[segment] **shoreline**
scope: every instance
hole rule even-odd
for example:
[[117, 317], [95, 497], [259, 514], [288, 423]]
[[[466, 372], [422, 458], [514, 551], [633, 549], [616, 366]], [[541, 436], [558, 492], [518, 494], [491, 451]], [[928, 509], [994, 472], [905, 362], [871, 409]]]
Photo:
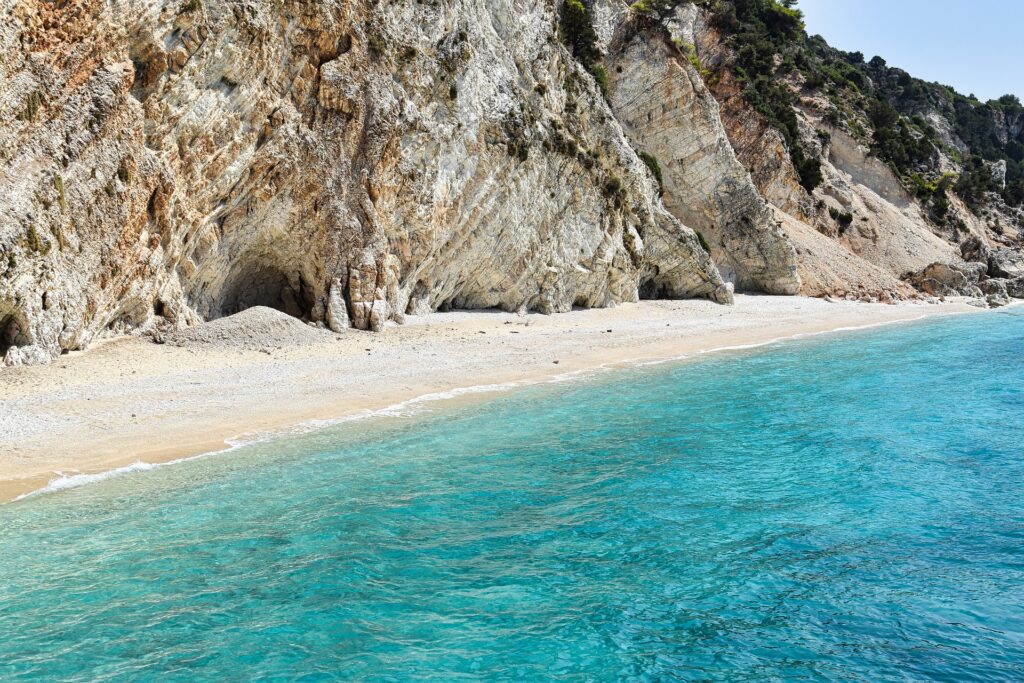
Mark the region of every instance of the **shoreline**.
[[985, 311], [960, 302], [880, 304], [747, 295], [730, 308], [702, 301], [650, 301], [550, 316], [482, 311], [431, 314], [377, 334], [350, 331], [340, 335], [324, 333], [324, 341], [308, 346], [253, 350], [220, 347], [192, 348], [161, 346], [140, 338], [118, 338], [58, 359], [52, 365], [0, 369], [0, 443], [9, 444], [0, 456], [0, 504], [116, 476], [221, 453], [252, 442], [390, 412], [421, 403], [483, 397], [514, 388], [621, 368], [682, 361], [707, 354], [743, 350], [814, 336], [867, 329], [943, 316]]

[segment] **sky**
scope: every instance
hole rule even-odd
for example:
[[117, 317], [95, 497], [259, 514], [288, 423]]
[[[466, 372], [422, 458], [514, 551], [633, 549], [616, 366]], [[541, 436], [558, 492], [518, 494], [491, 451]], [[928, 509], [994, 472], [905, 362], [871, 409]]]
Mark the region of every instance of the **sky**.
[[974, 94], [983, 101], [1011, 93], [1024, 98], [1024, 1], [1020, 0], [799, 0], [798, 7], [804, 12], [807, 29], [811, 35], [820, 34], [833, 46], [848, 52], [861, 51], [869, 61], [875, 54], [883, 57], [889, 65], [904, 69], [914, 76], [952, 86], [963, 94]]

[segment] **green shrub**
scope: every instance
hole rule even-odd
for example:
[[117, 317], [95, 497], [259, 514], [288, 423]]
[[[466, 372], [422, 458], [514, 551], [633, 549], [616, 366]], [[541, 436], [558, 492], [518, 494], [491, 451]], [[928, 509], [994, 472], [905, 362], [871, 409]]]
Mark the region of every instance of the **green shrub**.
[[660, 192], [664, 193], [664, 188], [662, 170], [658, 161], [654, 156], [646, 152], [639, 152], [638, 156], [643, 161], [657, 181]]
[[640, 0], [630, 6], [631, 11], [637, 14], [661, 19], [671, 13], [683, 0]]
[[703, 250], [709, 254], [711, 253], [711, 248], [701, 231], [695, 229], [695, 233], [698, 239], [698, 241]]
[[609, 198], [614, 198], [618, 196], [622, 190], [623, 185], [621, 179], [616, 176], [611, 176], [606, 181], [604, 185], [604, 195]]
[[592, 75], [602, 93], [607, 96], [608, 88], [608, 77], [606, 71], [600, 64], [601, 54], [597, 46], [597, 35], [586, 7], [580, 0], [565, 0], [563, 4], [560, 19], [562, 38], [571, 49], [574, 56]]
[[588, 67], [600, 60], [601, 55], [597, 47], [597, 35], [586, 7], [580, 0], [565, 0], [563, 4], [560, 19], [563, 38], [571, 48], [574, 56], [583, 64]]
[[844, 212], [832, 207], [829, 208], [829, 213], [832, 218], [838, 225], [840, 234], [842, 234], [853, 224], [853, 215], [849, 212]]
[[677, 49], [681, 52], [691, 66], [704, 78], [710, 77], [710, 72], [703, 64], [698, 54], [694, 45], [682, 41], [674, 38], [673, 43]]
[[821, 161], [817, 157], [811, 156], [807, 156], [804, 152], [802, 147], [798, 145], [794, 145], [790, 150], [790, 156], [799, 177], [800, 183], [808, 193], [812, 192], [823, 180], [823, 175], [821, 169]]
[[968, 206], [974, 209], [979, 207], [986, 192], [999, 192], [1002, 188], [997, 185], [993, 177], [992, 171], [988, 163], [980, 155], [973, 155], [965, 161], [962, 172], [955, 185], [955, 190]]
[[38, 233], [34, 225], [29, 225], [26, 234], [26, 242], [30, 250], [36, 253], [46, 254], [49, 250], [49, 245]]
[[594, 64], [589, 67], [590, 72], [594, 78], [599, 88], [603, 95], [607, 96], [608, 92], [608, 77], [604, 68], [598, 64]]
[[368, 47], [370, 56], [376, 60], [381, 58], [387, 52], [387, 44], [384, 38], [376, 31], [370, 31], [368, 38]]
[[18, 118], [22, 120], [31, 122], [36, 120], [42, 103], [41, 94], [37, 91], [33, 91], [26, 98], [23, 110], [19, 113]]

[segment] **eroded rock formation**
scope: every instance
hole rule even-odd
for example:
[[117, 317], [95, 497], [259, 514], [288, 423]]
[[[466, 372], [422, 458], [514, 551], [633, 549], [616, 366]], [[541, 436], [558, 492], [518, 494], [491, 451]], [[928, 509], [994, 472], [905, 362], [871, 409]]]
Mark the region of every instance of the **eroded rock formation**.
[[[728, 304], [734, 289], [898, 298], [913, 292], [898, 276], [954, 254], [954, 245], [932, 232], [912, 200], [888, 193], [889, 178], [836, 133], [831, 146], [814, 141], [817, 122], [802, 112], [810, 148], [825, 158], [827, 183], [811, 194], [801, 188], [781, 137], [746, 104], [728, 75], [711, 77], [698, 60], [726, 64], [730, 51], [697, 7], [683, 2], [663, 21], [639, 16], [621, 0], [588, 1], [603, 66], [600, 73], [575, 59], [558, 24], [561, 2], [452, 0], [445, 2], [343, 0], [0, 0], [0, 354], [9, 363], [42, 362], [108, 334], [187, 326], [263, 305], [333, 329], [379, 329], [391, 320], [453, 307], [558, 312], [654, 297], [705, 297]], [[851, 229], [837, 230], [829, 211], [855, 213]], [[995, 262], [1008, 273], [1020, 265], [1007, 255]]]
[[98, 335], [167, 324], [186, 325], [261, 304], [334, 327], [379, 328], [388, 320], [445, 307], [496, 307], [554, 312], [658, 296], [730, 298], [717, 269], [694, 233], [663, 207], [652, 180], [593, 81], [558, 41], [555, 7], [526, 1], [419, 3], [187, 0], [183, 2], [7, 0], [0, 36], [3, 123], [0, 127], [0, 245], [4, 258], [0, 280], [0, 353], [19, 346], [12, 361], [37, 360], [84, 346]]
[[746, 170], [739, 164], [724, 129], [718, 106], [696, 69], [690, 65], [673, 41], [683, 40], [656, 24], [636, 21], [622, 24], [609, 49], [609, 98], [612, 109], [635, 146], [659, 161], [664, 187], [665, 204], [676, 217], [706, 235], [719, 269], [740, 287], [776, 294], [797, 294], [800, 284], [796, 269], [796, 254]]

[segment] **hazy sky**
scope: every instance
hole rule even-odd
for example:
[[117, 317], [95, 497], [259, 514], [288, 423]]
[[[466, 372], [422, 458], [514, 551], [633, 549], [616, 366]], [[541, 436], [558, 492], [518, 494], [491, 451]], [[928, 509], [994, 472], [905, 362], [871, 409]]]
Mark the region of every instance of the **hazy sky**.
[[993, 99], [1009, 92], [1024, 98], [1024, 0], [799, 0], [798, 7], [804, 11], [808, 33], [823, 35], [830, 44], [842, 50], [863, 52], [867, 60], [878, 54], [889, 63], [925, 80], [951, 85], [964, 94], [974, 93], [981, 100]]

